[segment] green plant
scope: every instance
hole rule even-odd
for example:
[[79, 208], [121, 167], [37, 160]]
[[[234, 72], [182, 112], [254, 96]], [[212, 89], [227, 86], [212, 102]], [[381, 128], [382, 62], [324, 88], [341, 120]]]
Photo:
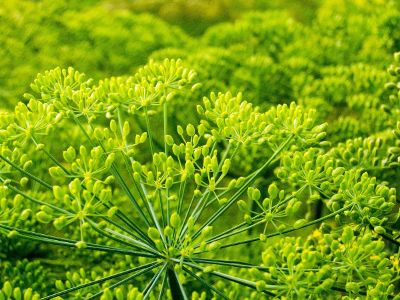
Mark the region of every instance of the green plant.
[[[135, 5], [121, 1], [10, 1], [0, 7], [1, 48], [0, 95], [4, 103], [0, 115], [0, 299], [47, 299], [57, 295], [58, 299], [224, 299], [397, 299], [400, 291], [398, 193], [400, 142], [399, 107], [399, 53], [391, 67], [392, 51], [398, 51], [399, 4], [395, 1], [323, 0], [312, 13], [316, 17], [303, 23], [291, 18], [293, 7], [291, 0], [281, 11], [250, 12], [231, 23], [211, 24], [234, 16], [220, 16], [220, 12], [199, 27], [208, 28], [204, 35], [190, 38], [177, 29], [151, 16], [131, 14]], [[182, 1], [183, 7], [203, 5], [202, 1]], [[36, 76], [28, 93], [22, 96], [35, 73], [51, 69]], [[176, 20], [187, 30], [194, 20]], [[180, 1], [173, 1], [161, 7], [172, 7]], [[90, 73], [92, 79], [74, 69]], [[13, 112], [4, 109], [15, 105]], [[213, 13], [200, 10], [199, 15]]]
[[0, 39], [2, 46], [0, 50], [0, 97], [3, 109], [14, 107], [37, 73], [59, 66], [63, 68], [70, 66], [86, 72], [91, 72], [96, 79], [112, 76], [120, 76], [133, 73], [136, 68], [146, 63], [148, 57], [153, 51], [167, 47], [180, 47], [190, 43], [190, 39], [178, 28], [170, 26], [161, 20], [147, 14], [134, 14], [126, 9], [102, 5], [101, 1], [85, 1], [85, 4], [77, 1], [46, 1], [15, 0], [2, 3], [0, 10], [0, 26], [2, 33]]
[[[359, 169], [345, 166], [332, 154], [324, 149], [330, 144], [324, 141], [326, 124], [315, 124], [315, 111], [303, 109], [295, 104], [273, 106], [265, 112], [243, 100], [241, 94], [211, 94], [196, 108], [201, 122], [172, 128], [169, 122], [169, 107], [183, 89], [187, 94], [199, 87], [193, 71], [183, 66], [180, 60], [166, 60], [161, 63], [150, 62], [131, 77], [106, 79], [97, 84], [73, 69], [55, 69], [38, 75], [32, 86], [32, 94], [25, 94], [29, 104], [18, 103], [14, 112], [7, 115], [1, 131], [2, 151], [0, 157], [3, 168], [9, 170], [0, 177], [5, 195], [4, 206], [7, 210], [1, 215], [0, 230], [10, 239], [25, 239], [43, 245], [48, 244], [70, 248], [81, 256], [89, 252], [104, 253], [123, 261], [110, 271], [88, 275], [83, 270], [67, 274], [67, 281], [56, 281], [57, 291], [41, 298], [66, 297], [89, 299], [144, 299], [158, 294], [160, 298], [185, 299], [204, 290], [205, 295], [228, 299], [236, 297], [228, 286], [233, 283], [250, 288], [267, 297], [302, 297], [307, 294], [317, 297], [333, 293], [355, 295], [393, 295], [395, 286], [389, 282], [395, 279], [394, 263], [387, 258], [380, 235], [394, 241], [392, 225], [397, 219], [395, 191]], [[327, 245], [313, 246], [319, 239], [300, 252], [289, 238], [281, 250], [264, 250], [261, 260], [243, 261], [236, 248], [254, 243], [264, 243], [277, 236], [296, 232], [334, 218], [338, 224], [355, 224], [336, 229], [343, 234], [324, 234]], [[263, 150], [264, 156], [258, 167], [241, 176], [230, 173], [242, 150], [250, 147]], [[64, 130], [75, 132], [72, 128], [77, 128], [80, 147], [72, 146], [67, 139], [59, 138], [63, 145], [49, 143]], [[259, 179], [277, 163], [281, 164], [275, 181], [264, 190]], [[310, 206], [304, 208], [302, 202], [313, 204], [316, 200], [325, 203], [329, 213], [314, 217]], [[40, 231], [27, 229], [22, 226], [33, 218], [47, 225]], [[31, 204], [35, 213], [15, 214], [22, 202]], [[244, 213], [244, 221], [225, 221], [226, 213], [238, 215]], [[39, 159], [48, 169], [48, 175], [35, 173]], [[372, 245], [365, 249], [367, 256], [378, 255], [370, 262], [366, 262], [363, 247], [357, 242]], [[334, 271], [339, 260], [351, 270]], [[370, 232], [364, 237], [353, 241], [354, 233]], [[11, 224], [8, 211], [16, 216], [20, 223]], [[355, 250], [344, 250], [340, 243], [350, 243]], [[134, 282], [138, 290], [122, 286]], [[371, 272], [365, 266], [374, 269], [377, 264], [379, 273]], [[25, 154], [20, 158], [9, 149]], [[326, 252], [329, 244], [335, 252]], [[6, 296], [11, 288], [4, 286]], [[18, 201], [7, 201], [14, 196]], [[212, 283], [217, 278], [222, 284]]]

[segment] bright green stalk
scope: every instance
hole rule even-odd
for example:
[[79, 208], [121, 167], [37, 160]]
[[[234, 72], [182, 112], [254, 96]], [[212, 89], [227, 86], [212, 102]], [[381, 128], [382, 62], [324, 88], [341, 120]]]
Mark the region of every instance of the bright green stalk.
[[[75, 248], [78, 241], [74, 240], [57, 237], [34, 232], [21, 229], [0, 224], [0, 228], [2, 228], [8, 231], [14, 231], [18, 232], [18, 236], [22, 238], [37, 241], [44, 242], [50, 244], [58, 245], [62, 246]], [[123, 254], [133, 255], [145, 257], [156, 257], [155, 255], [147, 253], [135, 251], [127, 249], [105, 246], [92, 243], [86, 243], [86, 247], [85, 249], [102, 251], [107, 252]]]
[[[166, 137], [168, 133], [168, 110], [167, 101], [165, 101], [163, 105], [163, 117], [164, 137], [164, 151], [167, 157], [168, 157], [168, 146], [166, 141]], [[165, 189], [166, 199], [166, 218], [167, 224], [169, 227], [170, 219], [170, 209], [169, 196], [169, 192], [168, 188]]]
[[157, 250], [153, 248], [148, 245], [141, 242], [130, 237], [126, 236], [108, 228], [105, 230], [100, 229], [93, 221], [89, 220], [88, 221], [90, 225], [91, 225], [94, 230], [107, 237], [118, 242], [128, 246], [131, 247], [137, 248], [146, 252], [153, 253], [151, 254], [157, 255], [161, 255]]
[[20, 167], [9, 160], [2, 155], [0, 153], [0, 159], [1, 159], [11, 166], [19, 171], [26, 176], [39, 183], [48, 189], [52, 190], [52, 186], [41, 179], [37, 177], [29, 172], [25, 170], [24, 170]]
[[155, 287], [156, 284], [163, 273], [166, 269], [168, 264], [166, 263], [165, 263], [162, 268], [158, 271], [157, 272], [146, 287], [145, 288], [143, 292], [144, 296], [143, 295], [143, 300], [147, 299]]
[[[167, 270], [167, 274], [168, 280], [169, 285], [173, 300], [188, 300], [185, 289], [184, 288], [178, 278], [178, 276], [173, 268], [173, 266], [169, 266]], [[176, 261], [175, 259], [171, 259], [171, 260]]]
[[[232, 282], [238, 283], [238, 284], [249, 287], [256, 290], [256, 283], [251, 281], [234, 276], [220, 272], [214, 271], [212, 271], [208, 273], [208, 274], [216, 276]], [[265, 285], [265, 288], [271, 290], [282, 290], [286, 288], [285, 286], [279, 285]], [[184, 262], [184, 264], [193, 268], [204, 272], [204, 268], [195, 264], [186, 262]], [[264, 293], [271, 294], [271, 292], [265, 290]]]
[[91, 281], [87, 283], [75, 286], [71, 288], [55, 293], [45, 297], [41, 298], [41, 300], [46, 300], [65, 295], [74, 291], [82, 289], [93, 285], [102, 283], [127, 274], [145, 269], [149, 268], [150, 267], [154, 267], [158, 263], [154, 262], [152, 262], [147, 264], [137, 267], [113, 274], [114, 275], [107, 276], [97, 280]]
[[151, 130], [150, 124], [149, 120], [147, 107], [145, 107], [145, 118], [147, 130], [148, 135], [149, 139], [149, 143], [151, 155], [155, 154], [154, 153], [153, 146], [153, 140]]
[[[138, 203], [123, 179], [119, 172], [114, 163], [112, 163], [111, 168], [112, 173], [117, 180], [121, 187], [124, 191], [130, 200], [131, 202], [147, 225], [147, 226], [151, 226], [147, 218], [144, 214]], [[74, 116], [74, 120], [78, 125], [81, 130], [85, 135], [91, 144], [94, 146], [94, 144], [88, 133], [86, 131], [80, 121]], [[102, 148], [104, 152], [106, 150], [105, 149], [101, 142], [100, 141], [99, 144]]]
[[[46, 206], [51, 208], [61, 213], [69, 215], [72, 215], [73, 213], [69, 211], [65, 210], [54, 205], [37, 199], [25, 193], [13, 186], [9, 184], [7, 184], [7, 188], [8, 188], [12, 191], [24, 197], [24, 198], [37, 204]], [[0, 177], [0, 182], [3, 183], [6, 181], [4, 179]]]
[[227, 296], [222, 292], [216, 288], [211, 284], [210, 284], [202, 278], [199, 276], [198, 276], [193, 272], [184, 266], [182, 266], [182, 269], [187, 273], [197, 280], [201, 282], [207, 289], [212, 291], [224, 299], [228, 299], [229, 300], [228, 296]]
[[205, 222], [202, 225], [192, 237], [194, 239], [198, 237], [202, 229], [216, 221], [223, 213], [243, 195], [246, 191], [249, 186], [261, 172], [265, 170], [283, 150], [289, 143], [293, 139], [294, 135], [291, 135], [282, 143], [274, 153], [258, 170], [251, 174], [245, 182], [239, 189], [230, 199], [226, 204], [219, 209]]
[[[256, 224], [252, 224], [243, 229], [235, 231], [233, 231], [243, 226], [248, 225], [248, 222], [245, 221], [211, 238], [206, 241], [206, 243], [210, 243], [219, 240], [238, 234], [257, 225], [261, 224], [264, 220], [263, 218], [264, 216], [264, 212], [262, 212], [252, 217], [251, 220], [252, 222], [256, 222]], [[273, 206], [272, 209], [278, 208], [279, 207], [286, 203], [290, 200], [293, 199], [293, 195], [290, 195], [289, 197]]]
[[164, 272], [164, 274], [161, 287], [160, 290], [159, 297], [158, 295], [158, 300], [162, 300], [165, 295], [165, 291], [167, 280], [167, 272]]
[[[323, 217], [309, 222], [303, 225], [296, 228], [292, 228], [278, 232], [273, 233], [265, 236], [267, 237], [265, 238], [270, 238], [276, 236], [285, 234], [302, 229], [303, 228], [316, 224], [317, 224], [335, 216], [340, 213], [346, 210], [347, 210], [353, 206], [353, 204], [344, 207], [334, 212]], [[236, 242], [224, 245], [223, 245], [219, 248], [226, 248], [243, 244], [246, 244], [254, 242], [260, 241], [259, 237], [255, 238]]]
[[[161, 263], [156, 263], [152, 265], [151, 265], [144, 269], [132, 275], [131, 275], [124, 279], [114, 284], [109, 287], [108, 286], [109, 290], [111, 290], [121, 285], [126, 283], [139, 276], [140, 275], [144, 274], [161, 265]], [[96, 298], [103, 294], [104, 292], [102, 289], [101, 291], [97, 293], [86, 299], [87, 300]]]

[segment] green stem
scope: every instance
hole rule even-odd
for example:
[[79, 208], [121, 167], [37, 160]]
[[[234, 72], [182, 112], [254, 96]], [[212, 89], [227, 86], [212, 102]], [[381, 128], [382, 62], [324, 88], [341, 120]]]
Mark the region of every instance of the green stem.
[[149, 143], [150, 149], [152, 155], [154, 154], [153, 145], [153, 141], [152, 137], [150, 124], [149, 120], [147, 107], [145, 107], [145, 118], [147, 130], [149, 139]]
[[395, 239], [390, 235], [386, 233], [383, 233], [378, 235], [380, 236], [394, 244], [398, 246], [399, 248], [400, 244], [400, 241], [398, 241]]
[[[276, 236], [285, 234], [296, 231], [301, 229], [321, 222], [335, 216], [336, 215], [350, 208], [351, 208], [352, 204], [349, 205], [344, 207], [336, 211], [321, 218], [314, 220], [303, 225], [295, 228], [291, 228], [280, 232], [276, 232], [265, 236], [267, 237], [265, 238], [270, 238]], [[246, 244], [258, 241], [260, 241], [259, 237], [255, 238], [249, 239], [248, 240], [240, 241], [224, 245], [221, 246], [220, 249], [226, 248], [243, 244]], [[199, 252], [195, 254], [198, 254], [202, 252]]]
[[[242, 232], [255, 226], [255, 224], [254, 223], [246, 227], [245, 229], [234, 231], [235, 230], [243, 226], [248, 225], [248, 221], [245, 221], [221, 233], [216, 235], [217, 236], [212, 237], [206, 241], [206, 243], [210, 243], [230, 236], [238, 234]], [[253, 216], [251, 219], [252, 222], [257, 222], [256, 226], [257, 225], [261, 222], [265, 214], [265, 212], [263, 212]], [[273, 206], [271, 209], [276, 209], [278, 208], [289, 201], [295, 196], [291, 195], [287, 197], [287, 198]]]
[[[106, 230], [106, 231], [99, 228], [98, 227], [93, 221], [89, 220], [88, 221], [88, 222], [94, 230], [101, 234], [102, 235], [107, 237], [126, 246], [136, 248], [143, 251], [151, 253], [155, 255], [159, 255], [160, 257], [160, 253], [146, 244], [144, 244], [130, 237], [126, 237], [123, 235], [112, 230]], [[127, 239], [125, 240], [121, 239], [123, 238]], [[113, 233], [114, 235], [110, 234]], [[126, 241], [129, 240], [130, 242]]]
[[[213, 271], [208, 274], [213, 275], [224, 279], [229, 281], [234, 282], [247, 287], [257, 290], [256, 285], [256, 283], [245, 279], [234, 276], [220, 272], [217, 271]], [[265, 287], [266, 289], [275, 290], [282, 290], [286, 289], [286, 286], [278, 285], [266, 285]], [[184, 262], [184, 264], [193, 268], [204, 272], [204, 268], [192, 263]], [[274, 295], [272, 293], [266, 290], [262, 291], [267, 294], [271, 294]]]
[[182, 269], [187, 273], [199, 281], [208, 289], [215, 292], [217, 294], [224, 299], [228, 299], [229, 300], [229, 297], [227, 296], [212, 285], [210, 284], [202, 278], [198, 276], [193, 272], [184, 266], [182, 266]]
[[[166, 140], [166, 136], [168, 133], [168, 110], [167, 103], [165, 100], [163, 107], [163, 113], [164, 133], [164, 151], [167, 157], [168, 157], [168, 146]], [[169, 227], [170, 219], [170, 212], [169, 193], [169, 189], [167, 188], [165, 189], [166, 199], [166, 218], [167, 224]]]
[[192, 237], [193, 240], [198, 237], [203, 229], [208, 226], [214, 222], [234, 203], [244, 194], [251, 183], [255, 180], [258, 175], [268, 167], [283, 150], [287, 146], [294, 136], [290, 135], [287, 140], [280, 145], [280, 146], [268, 160], [256, 171], [251, 174], [245, 182], [226, 204], [219, 209], [202, 225]]
[[[110, 286], [108, 289], [111, 290], [117, 287], [130, 281], [136, 277], [140, 275], [144, 274], [161, 265], [163, 263], [157, 263], [142, 270], [138, 272]], [[86, 299], [87, 300], [93, 299], [97, 298], [105, 292], [102, 289], [101, 291], [97, 293]]]
[[[246, 231], [261, 224], [265, 222], [264, 218], [263, 220], [262, 218], [261, 220], [257, 222], [245, 227], [238, 230], [227, 233], [216, 238], [213, 238], [206, 241], [207, 244], [223, 239], [233, 236]], [[198, 246], [193, 247], [196, 248], [198, 248]]]
[[142, 242], [150, 245], [154, 245], [154, 244], [148, 236], [144, 235], [145, 236], [140, 235], [140, 236], [135, 234], [135, 233], [124, 227], [119, 224], [111, 219], [107, 217], [102, 217], [105, 221], [111, 224], [117, 228], [128, 234], [136, 239], [141, 241]]
[[[9, 189], [22, 196], [26, 199], [31, 201], [39, 205], [43, 205], [51, 208], [61, 213], [69, 215], [72, 215], [72, 213], [68, 211], [51, 204], [46, 202], [41, 201], [25, 193], [13, 186], [8, 184], [7, 187]], [[0, 182], [3, 183], [6, 181], [4, 179], [0, 177]]]
[[39, 183], [45, 187], [50, 190], [52, 190], [52, 186], [41, 179], [32, 174], [27, 171], [23, 170], [23, 169], [0, 154], [0, 159], [1, 159], [11, 166], [19, 171], [26, 176]]
[[192, 258], [193, 261], [197, 263], [201, 263], [218, 265], [225, 266], [240, 268], [253, 268], [264, 271], [268, 271], [269, 269], [270, 268], [266, 267], [255, 265], [248, 263], [239, 261], [227, 260], [212, 259], [200, 258]]
[[162, 283], [160, 290], [159, 297], [158, 295], [158, 300], [160, 300], [164, 299], [163, 297], [165, 296], [164, 293], [167, 281], [167, 272], [165, 272], [164, 275]]
[[[114, 176], [121, 187], [141, 217], [145, 222], [147, 226], [151, 226], [150, 223], [147, 218], [144, 214], [138, 203], [135, 198], [132, 194], [129, 188], [126, 184], [119, 172], [114, 163], [112, 163], [111, 166], [111, 172], [113, 176]], [[74, 120], [84, 134], [85, 135], [92, 146], [95, 146], [91, 138], [79, 120], [74, 115]], [[98, 143], [103, 150], [105, 152], [107, 151], [106, 150], [104, 146], [101, 142], [98, 141]]]
[[[198, 203], [193, 210], [192, 214], [191, 212], [191, 217], [193, 217], [195, 222], [196, 223], [201, 214], [209, 202], [208, 200], [210, 192], [209, 188], [207, 188], [204, 192]], [[218, 169], [216, 173], [219, 173], [222, 166], [230, 150], [231, 146], [230, 142], [225, 150], [223, 155], [218, 166]], [[184, 224], [182, 229], [181, 232], [182, 233], [180, 237], [186, 232], [186, 224]], [[216, 145], [216, 142], [213, 146], [213, 149]], [[214, 150], [213, 150], [209, 153], [213, 153]]]
[[127, 274], [151, 267], [156, 267], [154, 266], [158, 263], [154, 262], [153, 262], [137, 267], [126, 270], [109, 276], [83, 284], [55, 293], [45, 297], [41, 298], [41, 300], [46, 300], [61, 296], [72, 292], [78, 290], [97, 284], [99, 284]]
[[167, 270], [167, 274], [171, 295], [173, 300], [188, 300], [188, 298], [184, 289], [182, 285], [179, 280], [177, 275], [173, 268], [173, 266], [169, 266]]
[[[67, 239], [43, 234], [25, 230], [0, 224], [0, 228], [7, 230], [9, 232], [14, 230], [18, 232], [18, 236], [22, 238], [45, 243], [75, 248], [77, 241], [75, 240]], [[135, 251], [128, 249], [105, 246], [92, 243], [87, 243], [87, 247], [85, 249], [102, 251], [105, 252], [117, 253], [145, 257], [154, 257], [152, 258], [158, 257], [153, 254], [146, 253]]]
[[167, 266], [167, 263], [165, 263], [163, 267], [157, 272], [143, 291], [143, 300], [147, 299], [150, 295], [151, 291], [154, 289], [156, 284], [161, 276], [165, 270]]

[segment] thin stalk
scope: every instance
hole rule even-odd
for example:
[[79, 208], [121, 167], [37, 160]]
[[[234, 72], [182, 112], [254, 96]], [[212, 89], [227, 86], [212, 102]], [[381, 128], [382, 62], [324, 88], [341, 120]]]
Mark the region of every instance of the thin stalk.
[[165, 216], [164, 212], [163, 201], [161, 193], [161, 189], [160, 191], [159, 189], [157, 193], [159, 198], [159, 202], [161, 213], [161, 218], [162, 216], [161, 223], [162, 224], [164, 228], [166, 223], [165, 220]]
[[287, 140], [283, 142], [270, 158], [257, 170], [251, 174], [245, 182], [226, 204], [216, 211], [197, 231], [192, 238], [194, 239], [198, 237], [203, 229], [208, 226], [214, 222], [234, 203], [244, 194], [249, 186], [262, 171], [266, 169], [283, 150], [289, 143], [293, 139], [294, 135], [290, 135]]
[[[47, 189], [51, 190], [54, 188], [50, 184], [39, 178], [27, 171], [21, 168], [0, 154], [0, 158], [26, 176], [37, 182]], [[69, 214], [69, 212], [57, 207], [47, 203], [40, 203], [42, 205], [46, 205], [54, 209], [64, 213]], [[126, 222], [127, 217], [126, 219], [125, 217], [125, 221], [120, 217], [122, 213], [118, 213], [120, 219], [126, 224], [130, 227], [136, 231], [139, 229], [137, 226], [132, 227], [133, 222]], [[23, 194], [20, 191], [13, 187], [14, 191], [24, 196], [24, 195], [28, 196], [27, 194]], [[142, 231], [142, 237], [143, 235], [147, 237]], [[31, 199], [29, 200], [34, 201], [32, 197]], [[58, 166], [61, 163], [57, 163]], [[39, 203], [38, 201], [37, 199], [36, 203]], [[45, 152], [46, 153], [50, 154], [51, 153]], [[83, 187], [86, 189], [85, 185]], [[55, 161], [57, 160], [54, 157]], [[98, 199], [97, 197], [96, 195], [96, 199]], [[131, 226], [128, 225], [130, 224]]]
[[[113, 176], [114, 176], [121, 187], [141, 217], [145, 222], [147, 226], [151, 226], [147, 218], [140, 207], [135, 198], [132, 194], [129, 188], [126, 184], [119, 172], [114, 163], [112, 163], [111, 166], [111, 172]], [[74, 115], [74, 120], [84, 134], [87, 138], [90, 143], [94, 146], [94, 144], [91, 138], [79, 120]], [[105, 149], [104, 145], [100, 142], [98, 142], [101, 148], [105, 151]]]
[[142, 186], [143, 185], [138, 185], [138, 184], [134, 178], [132, 173], [131, 166], [129, 163], [129, 161], [132, 165], [133, 159], [130, 157], [129, 157], [124, 153], [121, 154], [123, 155], [126, 168], [128, 171], [129, 176], [130, 176], [135, 188], [139, 194], [140, 198], [141, 198], [146, 209], [149, 215], [150, 215], [150, 212], [147, 203], [148, 200], [147, 200], [145, 192]]
[[185, 181], [181, 183], [178, 195], [179, 195], [179, 197], [177, 213], [180, 215], [183, 203], [184, 193], [185, 195], [186, 183], [186, 179]]
[[176, 273], [172, 266], [169, 266], [168, 270], [167, 268], [167, 273], [168, 281], [172, 297], [173, 300], [188, 300], [185, 290], [180, 282]]
[[0, 153], [0, 159], [1, 159], [11, 166], [19, 171], [26, 176], [39, 183], [43, 186], [50, 190], [52, 190], [52, 186], [41, 179], [37, 177], [29, 172], [23, 169], [19, 166], [9, 160], [2, 155]]
[[[206, 188], [202, 195], [197, 204], [190, 215], [192, 218], [193, 216], [196, 223], [201, 213], [207, 205], [208, 199], [210, 192], [209, 188]], [[222, 166], [223, 161], [225, 160], [231, 147], [231, 144], [228, 144], [227, 148], [226, 148], [218, 167], [217, 173], [219, 173]], [[179, 231], [180, 232], [179, 237], [180, 240], [186, 232], [187, 230], [187, 226], [186, 222], [183, 222], [181, 227]], [[186, 214], [185, 219], [189, 218], [188, 217], [189, 211], [191, 209], [193, 202], [194, 198], [192, 198], [189, 209]], [[216, 143], [214, 143], [213, 147], [210, 153], [213, 153], [216, 145]], [[239, 148], [237, 146], [234, 152]]]
[[165, 263], [163, 267], [156, 273], [149, 283], [145, 288], [143, 292], [144, 296], [143, 295], [143, 300], [147, 299], [150, 295], [150, 294], [155, 287], [156, 284], [161, 276], [165, 270], [167, 266], [167, 263]]
[[83, 284], [55, 293], [45, 297], [41, 298], [41, 300], [46, 300], [61, 296], [72, 292], [78, 290], [97, 284], [99, 284], [127, 274], [145, 269], [149, 267], [153, 267], [158, 263], [154, 262], [152, 262], [141, 266], [129, 269], [106, 277]]
[[[335, 216], [336, 215], [352, 207], [352, 204], [349, 205], [344, 207], [335, 212], [334, 212], [323, 217], [309, 222], [301, 226], [296, 228], [292, 228], [278, 232], [273, 233], [265, 236], [267, 237], [265, 238], [270, 238], [276, 236], [285, 234], [296, 231], [301, 229], [321, 222]], [[221, 246], [220, 249], [226, 248], [243, 244], [246, 244], [254, 242], [260, 241], [259, 237], [255, 238], [236, 242], [224, 245]], [[198, 254], [202, 252], [200, 252], [195, 253]]]
[[[178, 237], [177, 242], [179, 242], [180, 246], [182, 244], [182, 240], [184, 236], [184, 234], [186, 231], [188, 227], [187, 224], [183, 224], [185, 225], [180, 227], [182, 228], [180, 233], [179, 235], [179, 239]], [[208, 198], [209, 194], [210, 195], [209, 193], [207, 197], [206, 197], [204, 202], [203, 203], [201, 210], [204, 209], [205, 206], [207, 202]], [[199, 215], [196, 215], [194, 219], [194, 223], [196, 223], [199, 217]]]
[[[136, 114], [134, 115], [133, 115], [137, 125], [140, 131], [145, 131], [144, 125], [140, 122], [139, 118], [135, 117], [138, 115]], [[164, 149], [163, 148], [163, 145], [156, 139], [154, 140], [153, 141], [154, 146], [160, 150]]]
[[[235, 227], [229, 228], [229, 229], [222, 232], [221, 233], [214, 236], [207, 240], [207, 241], [212, 242], [220, 239], [220, 237], [224, 236], [229, 233], [246, 225], [248, 225], [248, 222], [245, 221], [241, 223], [234, 226]], [[257, 218], [262, 217], [262, 214], [258, 214], [258, 215], [252, 217], [252, 220], [253, 222], [257, 220], [258, 222]]]
[[126, 184], [122, 177], [113, 163], [111, 167], [113, 175], [117, 177], [117, 181], [119, 182], [121, 187], [127, 195], [133, 205], [146, 224], [147, 226], [151, 226], [149, 221], [143, 212], [143, 211], [127, 185]]
[[398, 246], [399, 248], [400, 244], [400, 241], [398, 241], [395, 239], [390, 235], [386, 233], [383, 233], [378, 235], [382, 237], [386, 240]]
[[[126, 168], [133, 182], [135, 187], [139, 194], [142, 200], [144, 205], [150, 215], [150, 212], [147, 205], [147, 201], [145, 193], [141, 188], [140, 190], [134, 178], [131, 169], [131, 167], [128, 162], [128, 159], [131, 164], [133, 163], [133, 159], [132, 158], [127, 156], [124, 152], [122, 152], [123, 158], [124, 156], [124, 160], [126, 167]], [[121, 135], [122, 137], [123, 128], [120, 110], [118, 108], [117, 112], [119, 127]], [[129, 146], [127, 142], [125, 142], [125, 149], [127, 150]]]
[[[50, 159], [66, 173], [69, 173], [67, 169], [54, 157], [51, 153], [44, 148], [42, 150]], [[36, 146], [39, 144], [34, 136], [31, 137], [33, 138], [31, 138], [33, 142]]]
[[[72, 213], [68, 211], [51, 204], [37, 199], [23, 192], [15, 187], [11, 185], [7, 185], [7, 188], [22, 196], [28, 200], [29, 200], [37, 204], [46, 206], [51, 208], [55, 210], [64, 214], [71, 215], [72, 215]], [[6, 181], [4, 179], [0, 177], [0, 182], [3, 183]]]
[[[264, 212], [258, 214], [253, 216], [251, 219], [252, 222], [257, 222], [255, 223], [257, 224], [253, 223], [244, 229], [236, 231], [233, 231], [243, 226], [248, 225], [248, 224], [247, 220], [219, 234], [207, 240], [206, 243], [214, 242], [215, 241], [234, 235], [238, 234], [257, 225], [262, 223], [264, 214]], [[271, 209], [276, 209], [278, 208], [292, 199], [293, 197], [291, 194], [290, 196], [273, 206]]]
[[148, 242], [148, 243], [153, 244], [153, 242], [138, 226], [121, 211], [120, 210], [114, 215], [116, 216], [122, 221], [130, 228], [132, 229], [139, 234], [142, 238]]
[[[0, 228], [2, 228], [8, 231], [12, 231], [14, 230], [18, 232], [18, 236], [22, 238], [46, 243], [51, 244], [75, 248], [77, 241], [43, 234], [25, 230], [0, 224]], [[88, 243], [85, 249], [116, 253], [132, 255], [146, 257], [152, 257], [154, 258], [158, 256], [152, 254], [141, 252], [135, 251], [128, 249], [111, 247], [92, 243]]]
[[253, 268], [264, 271], [268, 271], [270, 269], [267, 267], [259, 266], [244, 262], [231, 260], [207, 259], [209, 258], [191, 258], [191, 260], [197, 263], [201, 263], [218, 265], [225, 266], [240, 268]]
[[[208, 273], [208, 274], [216, 276], [232, 282], [234, 282], [239, 284], [256, 290], [256, 283], [245, 279], [234, 276], [220, 272], [214, 271]], [[283, 290], [287, 287], [286, 286], [278, 285], [266, 285], [265, 287], [266, 289], [275, 290]], [[204, 272], [204, 268], [195, 264], [184, 262], [184, 264], [193, 268]], [[267, 294], [274, 295], [270, 291], [264, 290], [263, 292]]]
[[167, 272], [165, 272], [164, 275], [162, 283], [160, 290], [159, 297], [158, 295], [158, 300], [160, 300], [164, 299], [163, 296], [164, 298], [164, 293], [167, 281]]
[[[204, 192], [198, 203], [193, 210], [191, 214], [192, 218], [193, 216], [196, 223], [197, 221], [207, 204], [210, 191], [208, 187]], [[223, 163], [225, 160], [230, 150], [231, 146], [230, 142], [225, 150], [223, 155], [218, 166], [218, 169], [216, 173], [219, 173]], [[213, 148], [210, 152], [212, 154], [214, 150], [213, 150], [216, 145], [214, 143]], [[185, 233], [186, 229], [186, 227], [184, 227], [184, 228], [181, 232]], [[186, 225], [187, 224], [183, 225], [186, 226]]]
[[143, 237], [137, 235], [133, 232], [132, 232], [111, 219], [107, 217], [102, 217], [102, 219], [116, 227], [133, 237], [138, 240], [140, 240], [140, 241], [150, 245], [153, 245], [152, 241], [146, 236], [144, 240]]
[[[94, 230], [103, 235], [126, 246], [132, 247], [151, 253], [155, 255], [162, 255], [154, 249], [147, 245], [135, 240], [130, 237], [125, 236], [121, 234], [110, 229], [103, 230], [99, 228], [98, 227], [93, 221], [89, 220], [88, 222]], [[125, 238], [126, 240], [121, 239], [121, 238]], [[111, 235], [113, 234], [117, 236], [115, 236]]]
[[[186, 224], [188, 220], [190, 211], [193, 205], [195, 197], [194, 196], [193, 194], [188, 208], [186, 211], [185, 216], [183, 220], [182, 224]], [[180, 238], [181, 238], [181, 234], [180, 234], [184, 227], [182, 226], [181, 226], [178, 236]]]
[[[228, 237], [236, 235], [248, 230], [261, 224], [265, 222], [265, 220], [261, 219], [263, 220], [261, 220], [246, 227], [240, 229], [236, 231], [232, 231], [229, 233], [223, 235], [217, 238], [211, 239], [206, 241], [206, 243], [209, 243], [223, 239], [228, 238]], [[195, 248], [197, 248], [196, 246]]]
[[149, 200], [149, 206], [151, 214], [152, 217], [155, 223], [156, 227], [159, 232], [161, 239], [166, 249], [168, 248], [167, 245], [163, 232], [162, 228], [161, 228], [155, 213], [153, 208]]
[[224, 299], [230, 300], [229, 299], [229, 297], [209, 283], [202, 278], [198, 276], [193, 272], [184, 266], [182, 266], [182, 269], [187, 273], [193, 277], [197, 280], [201, 282], [206, 288], [214, 292]]
[[145, 243], [136, 240], [128, 236], [126, 236], [122, 234], [110, 229], [106, 229], [106, 231], [111, 233], [117, 236], [130, 242], [130, 243], [127, 244], [133, 245], [143, 250], [149, 251], [154, 254], [157, 255], [161, 255], [161, 253], [159, 252], [154, 248]]
[[[167, 103], [165, 100], [163, 107], [163, 113], [164, 141], [164, 151], [167, 157], [168, 157], [168, 146], [166, 140], [166, 136], [168, 133], [168, 108]], [[170, 217], [170, 212], [169, 193], [169, 189], [167, 188], [165, 189], [166, 199], [166, 218], [167, 224], [169, 227]]]
[[149, 138], [149, 145], [152, 156], [154, 154], [153, 145], [153, 139], [152, 137], [150, 124], [149, 120], [147, 107], [145, 107], [145, 118], [147, 130]]
[[[117, 287], [130, 281], [136, 277], [140, 275], [144, 274], [161, 265], [163, 263], [156, 263], [155, 265], [147, 267], [146, 269], [142, 269], [142, 270], [132, 275], [131, 275], [124, 279], [108, 287], [109, 290], [111, 290]], [[97, 293], [86, 299], [87, 300], [93, 299], [97, 298], [105, 292], [102, 290]]]

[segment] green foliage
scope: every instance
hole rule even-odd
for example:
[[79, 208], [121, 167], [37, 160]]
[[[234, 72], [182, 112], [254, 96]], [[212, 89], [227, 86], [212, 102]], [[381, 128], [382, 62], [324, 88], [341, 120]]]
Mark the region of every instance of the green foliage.
[[[210, 7], [207, 27], [204, 35], [192, 37], [153, 16], [132, 14], [141, 4], [100, 1], [42, 1], [9, 1], [0, 8], [0, 26], [3, 30], [1, 55], [0, 96], [11, 110], [0, 112], [0, 299], [133, 299], [398, 299], [399, 279], [400, 212], [398, 203], [400, 139], [400, 81], [399, 52], [398, 33], [400, 10], [397, 1], [323, 0], [314, 12], [315, 18], [302, 23], [292, 17], [292, 8], [251, 12], [232, 22], [222, 22], [235, 16], [219, 16], [223, 1], [218, 1]], [[187, 4], [174, 1], [159, 7], [174, 7], [178, 11], [193, 11]], [[166, 19], [165, 10], [156, 13]]]
[[155, 50], [166, 47], [180, 47], [189, 42], [189, 38], [180, 30], [150, 15], [143, 14], [137, 15], [128, 10], [115, 7], [107, 7], [95, 1], [87, 1], [83, 4], [77, 1], [36, 1], [23, 0], [3, 2], [0, 9], [0, 28], [3, 33], [1, 37], [0, 64], [1, 68], [0, 79], [0, 98], [5, 107], [10, 108], [15, 104], [37, 73], [58, 66], [65, 67], [72, 66], [83, 71], [90, 72], [97, 78], [114, 75], [123, 75], [128, 74], [146, 62], [148, 55]]

